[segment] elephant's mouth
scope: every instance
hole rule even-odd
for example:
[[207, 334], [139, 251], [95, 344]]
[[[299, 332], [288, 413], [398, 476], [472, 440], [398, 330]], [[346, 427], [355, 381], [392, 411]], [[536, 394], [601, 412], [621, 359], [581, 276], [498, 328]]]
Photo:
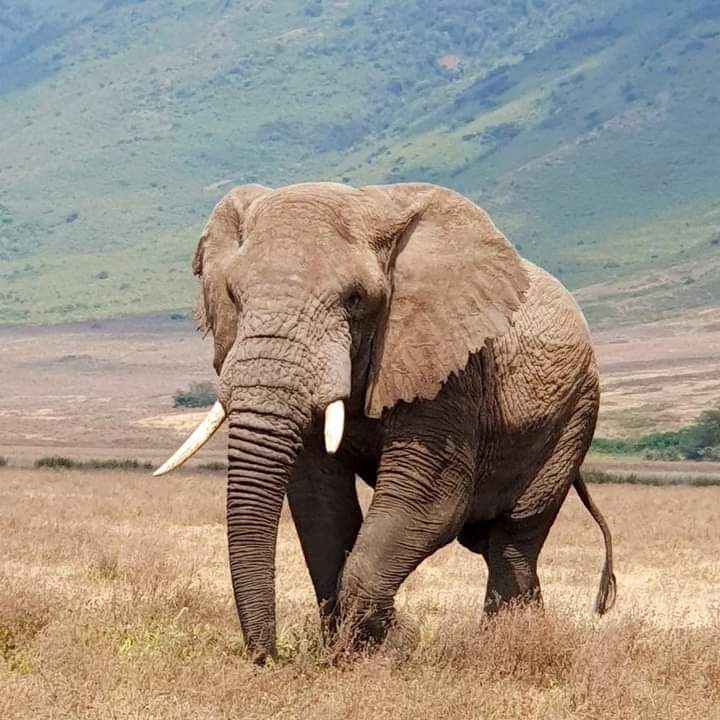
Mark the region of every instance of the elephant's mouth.
[[[202, 448], [222, 425], [228, 414], [220, 401], [216, 401], [206, 416], [186, 440], [170, 458], [153, 472], [153, 476], [162, 476], [180, 467]], [[332, 402], [325, 408], [324, 419], [324, 436], [326, 451], [331, 455], [336, 453], [342, 441], [344, 432], [345, 416], [344, 402], [341, 398]]]

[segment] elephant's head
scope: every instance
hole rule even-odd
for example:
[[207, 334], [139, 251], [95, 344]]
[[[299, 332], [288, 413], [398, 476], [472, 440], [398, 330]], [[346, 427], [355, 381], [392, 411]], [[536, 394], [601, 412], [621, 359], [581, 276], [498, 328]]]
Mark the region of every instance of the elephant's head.
[[274, 190], [255, 185], [235, 188], [216, 206], [198, 244], [192, 267], [202, 283], [199, 313], [201, 327], [213, 333], [215, 348], [214, 366], [220, 377], [218, 404], [189, 441], [157, 474], [176, 466], [201, 445], [226, 416], [230, 419], [227, 518], [231, 574], [240, 620], [250, 652], [262, 656], [274, 651], [274, 553], [280, 509], [297, 455], [315, 432], [320, 433], [324, 416], [326, 448], [333, 453], [341, 442], [345, 411], [351, 424], [360, 413], [378, 419], [397, 403], [434, 398], [449, 375], [462, 370], [470, 357], [489, 339], [505, 333], [528, 285], [521, 259], [484, 211], [454, 192], [430, 185], [410, 184], [356, 188], [330, 183], [307, 183]]

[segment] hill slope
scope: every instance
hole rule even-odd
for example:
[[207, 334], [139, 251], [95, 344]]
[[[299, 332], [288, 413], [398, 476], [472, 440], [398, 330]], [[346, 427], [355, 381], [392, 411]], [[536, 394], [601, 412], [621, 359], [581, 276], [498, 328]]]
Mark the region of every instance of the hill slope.
[[692, 0], [679, 4], [652, 0], [606, 0], [600, 9], [590, 0], [514, 0], [502, 4], [467, 0], [414, 0], [401, 5], [390, 0], [319, 1], [261, 0], [0, 0], [0, 322], [39, 322], [187, 308], [193, 292], [188, 260], [198, 231], [214, 203], [231, 185], [251, 181], [279, 184], [305, 179], [338, 179], [356, 184], [407, 179], [434, 181], [457, 188], [484, 205], [525, 255], [539, 262], [576, 288], [594, 324], [655, 317], [681, 309], [720, 302], [720, 95], [715, 73], [720, 62], [720, 7], [715, 0]]

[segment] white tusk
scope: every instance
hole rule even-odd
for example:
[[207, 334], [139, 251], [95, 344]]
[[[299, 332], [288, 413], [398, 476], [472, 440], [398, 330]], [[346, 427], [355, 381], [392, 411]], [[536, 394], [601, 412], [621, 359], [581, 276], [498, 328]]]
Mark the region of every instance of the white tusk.
[[334, 454], [340, 446], [343, 437], [345, 416], [343, 400], [336, 400], [327, 406], [325, 413], [325, 421], [324, 434], [326, 451], [330, 454]]
[[183, 444], [164, 464], [154, 471], [153, 476], [161, 476], [175, 469], [183, 464], [197, 452], [212, 436], [222, 424], [226, 417], [226, 411], [220, 402], [216, 401], [208, 414]]

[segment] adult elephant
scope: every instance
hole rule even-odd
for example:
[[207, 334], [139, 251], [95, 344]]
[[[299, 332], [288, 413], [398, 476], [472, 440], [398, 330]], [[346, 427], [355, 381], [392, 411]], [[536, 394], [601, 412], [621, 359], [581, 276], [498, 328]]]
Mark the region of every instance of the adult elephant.
[[[218, 403], [188, 441], [156, 474], [167, 472], [188, 458], [227, 417], [229, 424], [227, 523], [230, 569], [237, 608], [249, 653], [259, 662], [275, 654], [274, 557], [279, 516], [286, 493], [322, 613], [335, 620], [352, 615], [361, 637], [381, 639], [392, 620], [394, 596], [404, 579], [429, 555], [455, 538], [485, 559], [489, 570], [485, 608], [490, 612], [513, 600], [540, 600], [537, 557], [571, 484], [604, 532], [606, 556], [596, 607], [601, 614], [612, 604], [615, 589], [610, 534], [578, 472], [593, 435], [598, 409], [599, 379], [588, 328], [576, 303], [558, 281], [519, 255], [481, 208], [451, 190], [427, 184], [404, 184], [358, 188], [332, 183], [306, 183], [274, 190], [252, 184], [234, 189], [217, 204], [202, 234], [192, 266], [201, 280], [200, 327], [214, 334], [214, 367], [220, 377]], [[356, 473], [376, 489], [364, 521], [356, 493]]]

